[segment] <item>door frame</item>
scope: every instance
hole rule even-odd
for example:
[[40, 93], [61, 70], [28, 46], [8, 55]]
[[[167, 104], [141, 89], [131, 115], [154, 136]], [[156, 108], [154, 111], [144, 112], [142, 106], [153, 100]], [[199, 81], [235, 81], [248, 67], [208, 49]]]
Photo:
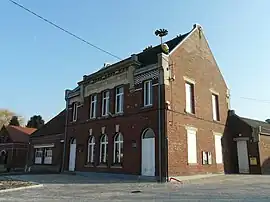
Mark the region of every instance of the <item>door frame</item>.
[[[150, 128], [148, 128], [144, 130], [141, 136], [141, 175], [144, 176], [155, 176], [156, 174], [156, 163], [155, 144], [155, 135], [154, 131]], [[143, 160], [145, 156], [145, 155], [142, 154], [145, 152], [144, 146], [146, 146], [146, 148], [149, 148], [149, 145], [152, 144], [150, 147], [152, 151], [146, 150], [146, 153], [148, 158], [151, 156], [152, 159], [149, 160], [144, 162]], [[151, 169], [153, 170], [152, 173], [144, 172], [144, 168], [147, 167], [149, 170], [149, 167], [153, 167]], [[148, 165], [146, 166], [145, 167], [145, 162], [148, 162]]]
[[[238, 171], [241, 174], [249, 174], [250, 172], [249, 156], [248, 153], [249, 155], [248, 148], [248, 142], [249, 138], [245, 138], [241, 137], [243, 138], [234, 139], [236, 140], [237, 154]], [[239, 159], [239, 155], [238, 142], [244, 142], [245, 146], [246, 146], [245, 149], [246, 154], [241, 153], [243, 154], [241, 154], [243, 159], [244, 158], [245, 158], [246, 158], [247, 162], [247, 166], [246, 171], [241, 171], [240, 168]], [[243, 155], [246, 156], [244, 157], [243, 158]]]
[[[70, 147], [69, 152], [69, 165], [68, 170], [71, 171], [75, 171], [76, 165], [76, 147], [77, 147], [76, 143], [76, 139], [74, 138], [73, 138], [70, 140], [69, 149]], [[73, 158], [74, 167], [71, 163], [71, 152], [75, 152], [74, 153]], [[75, 149], [74, 147], [73, 151], [71, 151], [71, 149], [74, 145]], [[73, 168], [70, 167], [73, 166]]]

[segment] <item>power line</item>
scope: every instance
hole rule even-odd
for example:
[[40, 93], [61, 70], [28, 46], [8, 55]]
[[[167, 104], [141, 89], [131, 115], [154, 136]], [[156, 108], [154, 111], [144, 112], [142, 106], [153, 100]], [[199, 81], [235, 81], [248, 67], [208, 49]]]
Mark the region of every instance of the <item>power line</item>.
[[258, 102], [269, 103], [270, 105], [270, 100], [262, 100], [254, 98], [244, 97], [238, 97], [241, 99], [249, 100]]
[[121, 60], [121, 58], [101, 48], [93, 44], [78, 36], [65, 29], [54, 23], [43, 17], [27, 8], [20, 4], [12, 0], [7, 0], [9, 1], [17, 6], [30, 13], [41, 19], [51, 25], [63, 31], [68, 34], [85, 43], [105, 53], [111, 56], [120, 60]]

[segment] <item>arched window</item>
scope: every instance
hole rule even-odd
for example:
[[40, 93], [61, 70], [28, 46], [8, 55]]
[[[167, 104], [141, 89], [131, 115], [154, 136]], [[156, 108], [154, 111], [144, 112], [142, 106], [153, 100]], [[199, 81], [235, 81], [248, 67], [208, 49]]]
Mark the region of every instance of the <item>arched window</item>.
[[88, 145], [88, 151], [87, 162], [90, 163], [94, 163], [94, 158], [95, 150], [94, 152], [95, 148], [95, 138], [96, 137], [92, 136], [90, 138], [89, 136]]
[[119, 133], [115, 135], [114, 140], [114, 153], [113, 160], [115, 161], [112, 161], [116, 164], [118, 164], [122, 163], [123, 159], [123, 137], [121, 133]]
[[151, 128], [147, 128], [143, 133], [142, 139], [155, 138], [155, 136], [154, 132]]
[[100, 144], [100, 163], [105, 163], [105, 165], [108, 161], [108, 137], [107, 135], [103, 135], [102, 137], [101, 135]]

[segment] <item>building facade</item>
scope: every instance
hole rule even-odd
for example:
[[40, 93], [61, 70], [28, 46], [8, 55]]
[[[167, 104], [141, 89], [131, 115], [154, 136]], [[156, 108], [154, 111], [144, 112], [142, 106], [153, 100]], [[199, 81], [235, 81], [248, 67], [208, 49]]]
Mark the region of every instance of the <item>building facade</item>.
[[66, 117], [66, 110], [63, 110], [38, 130], [31, 134], [29, 140], [30, 144], [28, 156], [27, 170], [30, 172], [39, 173], [52, 173], [50, 172], [56, 173], [62, 171], [64, 140], [65, 125]]
[[7, 171], [14, 170], [19, 170], [17, 169], [23, 170], [25, 169], [25, 165], [27, 161], [27, 157], [29, 145], [29, 136], [37, 129], [24, 127], [17, 126], [13, 126], [9, 125], [10, 126], [3, 126], [1, 130], [0, 131], [0, 166], [2, 171], [7, 170]]
[[195, 24], [191, 31], [166, 42], [170, 53], [165, 53], [160, 45], [148, 48], [142, 52], [112, 65], [106, 65], [98, 71], [90, 75], [85, 75], [74, 90], [66, 90], [66, 99], [68, 112], [67, 125], [67, 131], [65, 135], [64, 161], [66, 170], [73, 171], [120, 173], [129, 174], [160, 177], [160, 180], [169, 176], [188, 175], [202, 173], [212, 173], [223, 172], [223, 161], [221, 140], [225, 127], [229, 102], [228, 89], [213, 56], [203, 33], [201, 26]]
[[230, 148], [228, 155], [227, 161], [229, 165], [228, 170], [229, 173], [252, 174], [270, 174], [270, 124], [266, 122], [247, 118], [241, 117], [235, 114], [234, 110], [230, 110], [228, 118], [228, 124], [229, 135], [225, 138]]

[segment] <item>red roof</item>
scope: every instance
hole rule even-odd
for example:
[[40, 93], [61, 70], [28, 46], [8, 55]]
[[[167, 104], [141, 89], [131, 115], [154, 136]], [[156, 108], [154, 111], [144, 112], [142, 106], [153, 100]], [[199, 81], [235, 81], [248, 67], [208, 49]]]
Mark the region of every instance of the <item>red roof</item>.
[[6, 126], [7, 132], [8, 130], [9, 135], [13, 142], [28, 142], [29, 140], [29, 135], [30, 135], [35, 131], [37, 130], [34, 128], [30, 128], [18, 126], [12, 126], [8, 125], [10, 126]]

